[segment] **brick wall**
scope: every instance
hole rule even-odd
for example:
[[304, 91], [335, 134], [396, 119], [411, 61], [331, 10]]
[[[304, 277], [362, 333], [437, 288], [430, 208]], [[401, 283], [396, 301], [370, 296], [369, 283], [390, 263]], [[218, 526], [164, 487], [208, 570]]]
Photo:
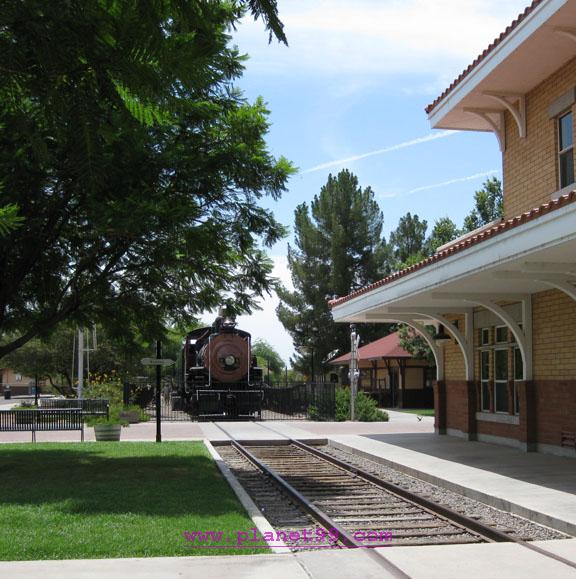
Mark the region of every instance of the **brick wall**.
[[[534, 382], [531, 387], [534, 391], [535, 442], [545, 444], [560, 445], [562, 431], [576, 432], [576, 302], [558, 290], [550, 290], [533, 295], [533, 334]], [[464, 372], [463, 358], [458, 345], [451, 341], [444, 344], [446, 371], [446, 428], [467, 432], [467, 389]], [[521, 405], [520, 425], [477, 421], [477, 433], [521, 440], [525, 439], [527, 428], [524, 401]], [[480, 329], [474, 331], [475, 367], [475, 379], [480, 379], [479, 360]], [[509, 362], [509, 376], [513, 375], [513, 355], [510, 349]], [[490, 357], [490, 378], [493, 379], [493, 353]], [[480, 407], [479, 395], [475, 406]], [[490, 341], [494, 343], [493, 328]]]
[[515, 439], [520, 439], [520, 430], [518, 425], [517, 425], [478, 421], [477, 424], [477, 430], [479, 434]]
[[455, 429], [463, 432], [467, 432], [466, 407], [467, 409], [467, 384], [465, 380], [446, 380], [446, 427], [449, 429]]
[[534, 380], [576, 380], [576, 302], [564, 293], [557, 290], [552, 290], [534, 294], [532, 303], [533, 313], [533, 340]]
[[559, 445], [562, 431], [576, 432], [576, 379], [571, 380], [540, 380], [535, 383], [536, 389], [537, 410], [536, 414], [537, 442], [545, 444]]
[[503, 157], [504, 197], [504, 211], [507, 219], [550, 200], [551, 194], [558, 190], [557, 151], [556, 121], [548, 117], [548, 108], [554, 101], [576, 85], [576, 59], [573, 59], [526, 95], [527, 138], [520, 138], [517, 127], [510, 113], [506, 112], [505, 118], [506, 130], [506, 147]]
[[[466, 376], [464, 359], [459, 344], [453, 339], [444, 341], [442, 346], [444, 353], [445, 375], [446, 380], [464, 380]], [[451, 322], [458, 320], [460, 331], [464, 334], [464, 316], [452, 315], [454, 316], [446, 316]]]

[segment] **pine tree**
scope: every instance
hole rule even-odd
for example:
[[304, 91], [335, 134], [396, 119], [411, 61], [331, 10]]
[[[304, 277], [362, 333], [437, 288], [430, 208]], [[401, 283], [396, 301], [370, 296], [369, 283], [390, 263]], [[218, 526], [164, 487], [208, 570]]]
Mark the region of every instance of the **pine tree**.
[[[298, 354], [293, 364], [307, 375], [311, 374], [313, 361], [316, 377], [322, 373], [321, 364], [333, 353], [350, 351], [349, 330], [346, 324], [335, 324], [327, 303], [327, 298], [344, 295], [384, 277], [390, 271], [388, 249], [382, 234], [383, 216], [370, 186], [363, 189], [359, 186], [357, 177], [347, 170], [343, 170], [335, 177], [330, 175], [327, 182], [313, 200], [310, 207], [305, 203], [298, 206], [295, 212], [295, 247], [289, 246], [288, 257], [295, 291], [279, 290], [281, 302], [277, 310], [278, 317], [292, 337]], [[385, 329], [381, 326], [362, 326], [362, 336], [364, 344], [384, 334]]]

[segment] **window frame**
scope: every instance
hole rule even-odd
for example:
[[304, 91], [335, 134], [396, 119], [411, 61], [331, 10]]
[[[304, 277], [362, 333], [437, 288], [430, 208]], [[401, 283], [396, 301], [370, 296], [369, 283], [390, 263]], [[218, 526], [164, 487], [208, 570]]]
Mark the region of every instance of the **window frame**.
[[[480, 353], [480, 364], [481, 398], [481, 412], [491, 412], [490, 403], [490, 396], [489, 392], [490, 388], [490, 363], [491, 365], [490, 356], [490, 350], [482, 350]], [[488, 393], [488, 397], [487, 406], [485, 406], [485, 393]], [[485, 378], [483, 374], [484, 368], [487, 368], [488, 374]], [[487, 357], [487, 361], [486, 366], [484, 363], [483, 357]]]
[[[575, 183], [574, 158], [574, 135], [572, 110], [568, 110], [558, 116], [556, 120], [557, 134], [557, 156], [558, 178], [558, 182], [560, 190]], [[571, 134], [571, 145], [562, 148], [562, 119], [570, 115], [571, 120], [570, 124]], [[563, 174], [562, 169], [562, 159], [568, 155], [569, 153], [572, 159], [572, 181], [570, 182], [563, 183], [562, 178]]]
[[[494, 384], [493, 388], [494, 402], [494, 412], [498, 414], [509, 414], [508, 388], [509, 374], [509, 348], [503, 347], [503, 348], [494, 348], [494, 357], [493, 361], [494, 369]], [[506, 357], [506, 379], [497, 379], [497, 360], [499, 352], [504, 352]], [[498, 404], [497, 389], [500, 387], [504, 387], [506, 391], [506, 406], [505, 410], [498, 410]]]
[[[495, 326], [494, 331], [494, 344], [504, 344], [508, 343], [508, 327], [505, 325], [498, 325], [500, 326]], [[505, 336], [504, 340], [498, 340], [498, 330], [502, 330], [503, 328], [505, 331]]]
[[[523, 380], [523, 363], [521, 351], [519, 347], [515, 347], [513, 350], [513, 357], [514, 379], [514, 390], [513, 394], [514, 396], [513, 405], [514, 415], [520, 415], [519, 403], [517, 391], [517, 383]], [[519, 359], [519, 367], [516, 365]]]

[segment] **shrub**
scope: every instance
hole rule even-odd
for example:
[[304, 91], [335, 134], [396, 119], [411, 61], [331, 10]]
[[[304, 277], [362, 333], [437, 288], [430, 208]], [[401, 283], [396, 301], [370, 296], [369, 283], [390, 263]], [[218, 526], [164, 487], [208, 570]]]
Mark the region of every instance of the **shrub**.
[[137, 413], [139, 422], [147, 422], [150, 420], [150, 416], [145, 412], [145, 410], [138, 405], [135, 404], [133, 405], [124, 406], [123, 409], [126, 412], [132, 412]]
[[[358, 392], [356, 397], [355, 410], [355, 417], [357, 421], [367, 422], [382, 421], [388, 421], [389, 417], [386, 412], [378, 409], [377, 404], [374, 400], [363, 392]], [[342, 421], [350, 420], [350, 392], [349, 388], [338, 388], [336, 391], [336, 421]]]
[[94, 379], [89, 386], [84, 389], [84, 398], [103, 399], [109, 400], [111, 405], [114, 404], [123, 404], [123, 385], [121, 380], [117, 378], [110, 379], [105, 375]]
[[109, 411], [109, 417], [103, 416], [88, 416], [85, 420], [86, 426], [94, 426], [102, 424], [119, 424], [125, 427], [129, 425], [129, 423], [127, 419], [121, 417], [120, 415], [123, 410], [123, 406], [120, 404], [111, 404]]

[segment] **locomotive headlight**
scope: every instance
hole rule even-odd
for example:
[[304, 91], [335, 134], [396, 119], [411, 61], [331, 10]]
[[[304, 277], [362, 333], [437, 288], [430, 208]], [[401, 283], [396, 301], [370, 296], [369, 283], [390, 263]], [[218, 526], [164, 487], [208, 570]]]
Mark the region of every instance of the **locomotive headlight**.
[[234, 366], [236, 361], [235, 357], [231, 355], [229, 355], [225, 357], [224, 362], [226, 366]]

